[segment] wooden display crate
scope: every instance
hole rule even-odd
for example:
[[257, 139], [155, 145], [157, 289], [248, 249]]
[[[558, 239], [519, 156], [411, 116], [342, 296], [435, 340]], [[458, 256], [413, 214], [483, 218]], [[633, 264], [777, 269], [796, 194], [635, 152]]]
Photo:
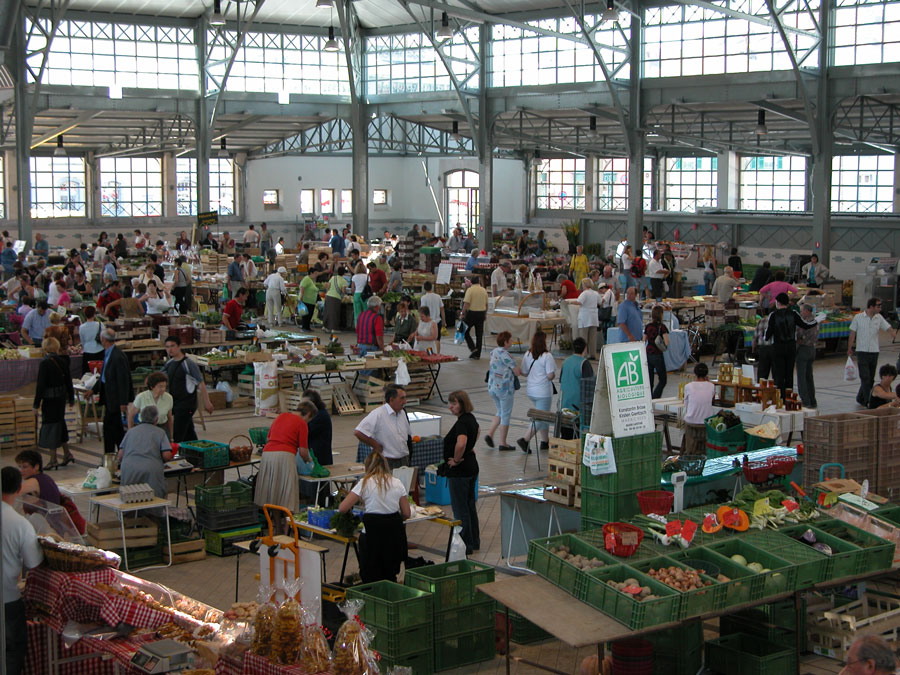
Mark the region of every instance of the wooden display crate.
[[580, 477], [581, 471], [580, 464], [565, 462], [554, 459], [548, 459], [548, 479], [556, 484], [577, 485], [580, 481]]
[[299, 404], [303, 397], [303, 392], [298, 390], [290, 389], [279, 390], [279, 411], [283, 413], [286, 412], [296, 412]]
[[246, 396], [252, 399], [254, 396], [254, 375], [242, 373], [238, 375], [238, 394], [241, 396]]
[[212, 390], [208, 390], [209, 399], [215, 410], [221, 410], [227, 407], [226, 393], [222, 391]]
[[[125, 542], [128, 547], [138, 547], [153, 546], [158, 543], [158, 525], [147, 517], [132, 518], [125, 519]], [[120, 549], [122, 544], [122, 530], [119, 522], [111, 520], [87, 524], [87, 535], [90, 545], [104, 549]]]
[[582, 443], [581, 439], [573, 439], [569, 440], [551, 437], [549, 441], [549, 450], [548, 457], [559, 461], [578, 464], [581, 462], [582, 449]]
[[200, 343], [211, 344], [221, 344], [225, 342], [225, 331], [216, 329], [203, 328], [198, 331], [198, 337], [197, 341]]
[[896, 642], [900, 637], [900, 599], [867, 591], [860, 599], [837, 608], [817, 613], [811, 613], [807, 619], [807, 645], [814, 653], [834, 659], [845, 660], [851, 645], [859, 637], [865, 635], [878, 635], [890, 642]]
[[[172, 564], [180, 564], [200, 560], [204, 560], [206, 556], [205, 543], [205, 539], [197, 539], [188, 541], [172, 544], [171, 550], [173, 555]], [[163, 545], [163, 555], [166, 562], [168, 562], [169, 550], [169, 546]]]
[[334, 385], [333, 394], [333, 404], [335, 412], [339, 415], [354, 415], [361, 414], [364, 410], [356, 396], [350, 388], [349, 383], [345, 382], [341, 382]]
[[548, 482], [544, 484], [543, 496], [545, 500], [569, 506], [574, 505], [575, 489], [575, 485], [552, 483]]

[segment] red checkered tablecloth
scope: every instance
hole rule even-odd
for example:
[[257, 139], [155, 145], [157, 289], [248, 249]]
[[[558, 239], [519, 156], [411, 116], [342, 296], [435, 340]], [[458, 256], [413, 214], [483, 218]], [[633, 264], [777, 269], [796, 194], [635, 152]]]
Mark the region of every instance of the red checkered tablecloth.
[[242, 675], [317, 675], [307, 671], [301, 666], [290, 666], [280, 665], [272, 662], [266, 658], [249, 652], [245, 652], [244, 657]]
[[113, 584], [117, 580], [114, 570], [107, 568], [90, 572], [57, 572], [46, 566], [40, 566], [30, 571], [27, 576], [24, 597], [26, 604], [52, 615], [60, 616], [61, 605], [65, 600], [73, 595], [73, 585], [90, 589], [98, 583]]
[[221, 655], [215, 665], [215, 671], [216, 675], [242, 675], [243, 665], [243, 655], [239, 656], [235, 656]]

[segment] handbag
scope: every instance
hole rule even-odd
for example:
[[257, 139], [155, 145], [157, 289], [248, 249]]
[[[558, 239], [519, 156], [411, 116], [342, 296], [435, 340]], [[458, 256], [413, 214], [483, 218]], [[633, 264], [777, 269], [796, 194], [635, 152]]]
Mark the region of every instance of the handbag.
[[612, 307], [600, 307], [598, 311], [598, 317], [600, 322], [610, 322], [612, 315]]
[[661, 352], [667, 352], [668, 346], [665, 341], [663, 332], [658, 332], [654, 340], [654, 346]]

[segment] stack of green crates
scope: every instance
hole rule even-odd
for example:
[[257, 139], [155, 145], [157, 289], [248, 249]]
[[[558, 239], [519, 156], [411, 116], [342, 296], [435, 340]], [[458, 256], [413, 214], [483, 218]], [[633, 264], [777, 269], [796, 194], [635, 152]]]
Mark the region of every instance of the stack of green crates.
[[805, 596], [801, 596], [802, 600], [799, 625], [794, 601], [790, 599], [763, 605], [720, 617], [720, 635], [739, 633], [759, 636], [768, 642], [793, 649], [798, 645], [797, 639], [799, 635], [801, 648], [805, 650], [806, 640], [806, 603]]
[[639, 512], [637, 493], [644, 490], [659, 490], [661, 482], [661, 454], [662, 440], [660, 431], [629, 437], [612, 439], [617, 473], [594, 476], [588, 467], [581, 466], [581, 496], [582, 530], [596, 529], [608, 522], [628, 519]]
[[704, 641], [702, 622], [698, 619], [685, 622], [675, 628], [652, 633], [645, 638], [653, 644], [654, 650], [654, 675], [695, 675], [701, 668], [703, 663]]
[[360, 618], [367, 627], [373, 629], [374, 637], [371, 646], [380, 655], [379, 666], [383, 672], [397, 666], [411, 667], [414, 675], [431, 675], [434, 671], [433, 632], [433, 606], [431, 593], [388, 581], [379, 581], [348, 588], [347, 600], [360, 599], [365, 602], [359, 613]]
[[435, 565], [430, 565], [405, 571], [405, 585], [432, 594], [434, 606], [434, 669], [439, 672], [465, 665], [493, 659], [495, 653], [494, 620], [494, 602], [476, 589], [477, 585], [494, 581], [494, 567], [474, 561], [464, 560]]
[[238, 551], [231, 545], [237, 542], [256, 538], [260, 532], [258, 509], [252, 501], [252, 488], [246, 484], [235, 480], [222, 485], [214, 486], [197, 486], [195, 493], [196, 515], [199, 526], [203, 529], [207, 552], [220, 556], [232, 555]]

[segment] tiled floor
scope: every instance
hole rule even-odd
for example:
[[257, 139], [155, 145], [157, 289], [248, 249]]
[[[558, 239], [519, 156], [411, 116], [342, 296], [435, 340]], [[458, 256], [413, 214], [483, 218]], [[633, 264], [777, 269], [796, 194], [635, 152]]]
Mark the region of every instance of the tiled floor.
[[[477, 447], [481, 490], [478, 506], [483, 549], [472, 557], [497, 567], [498, 578], [510, 573], [501, 556], [499, 491], [538, 481], [544, 472], [539, 472], [533, 457], [525, 464], [525, 456], [520, 452], [501, 453], [480, 443]], [[215, 606], [226, 609], [235, 598], [235, 558], [210, 557], [203, 561], [141, 572], [141, 576], [160, 582]], [[465, 389], [472, 399], [483, 434], [490, 424], [494, 408], [483, 379], [488, 363], [489, 348], [479, 362], [467, 359], [468, 350], [444, 338], [443, 352], [459, 355], [462, 361], [444, 365], [439, 384], [445, 396], [454, 389]], [[856, 386], [842, 382], [844, 357], [833, 356], [817, 361], [815, 371], [821, 413], [854, 411]], [[577, 672], [581, 658], [594, 652], [590, 649], [575, 651], [554, 640], [527, 647], [514, 645], [513, 655], [566, 673]], [[218, 411], [207, 421], [207, 432], [201, 432], [201, 437], [225, 442], [263, 421], [252, 417], [252, 409]], [[409, 539], [420, 547], [413, 554], [436, 560], [442, 559], [447, 539], [447, 529], [431, 523], [417, 523], [408, 527]], [[335, 462], [355, 460], [356, 439], [351, 435], [359, 417], [334, 417]], [[83, 476], [86, 467], [96, 464], [102, 447], [94, 438], [80, 445], [76, 453], [79, 463], [51, 473], [58, 480]], [[241, 561], [239, 578], [241, 601], [253, 599], [256, 592], [257, 557], [245, 555]], [[526, 412], [532, 405], [521, 391], [516, 399], [509, 439], [512, 444], [527, 428]], [[837, 662], [818, 657], [805, 657], [801, 672], [816, 675], [839, 672]], [[333, 542], [316, 541], [329, 549], [327, 560], [328, 580], [334, 580], [340, 567], [342, 549]], [[425, 404], [412, 408], [444, 415], [441, 429], [446, 432], [452, 423], [445, 405], [435, 398]], [[467, 674], [505, 671], [504, 659], [497, 657], [494, 661], [459, 669]], [[882, 362], [895, 362], [900, 346], [884, 342]], [[665, 395], [676, 395], [680, 374], [670, 373]], [[541, 672], [531, 666], [519, 661], [512, 666], [516, 673]], [[13, 453], [3, 452], [3, 464], [13, 463]], [[356, 570], [356, 563], [351, 554], [348, 571]], [[673, 429], [673, 442], [680, 442], [679, 432]], [[86, 514], [87, 502], [78, 505]], [[351, 337], [345, 334], [342, 341], [349, 342]]]

